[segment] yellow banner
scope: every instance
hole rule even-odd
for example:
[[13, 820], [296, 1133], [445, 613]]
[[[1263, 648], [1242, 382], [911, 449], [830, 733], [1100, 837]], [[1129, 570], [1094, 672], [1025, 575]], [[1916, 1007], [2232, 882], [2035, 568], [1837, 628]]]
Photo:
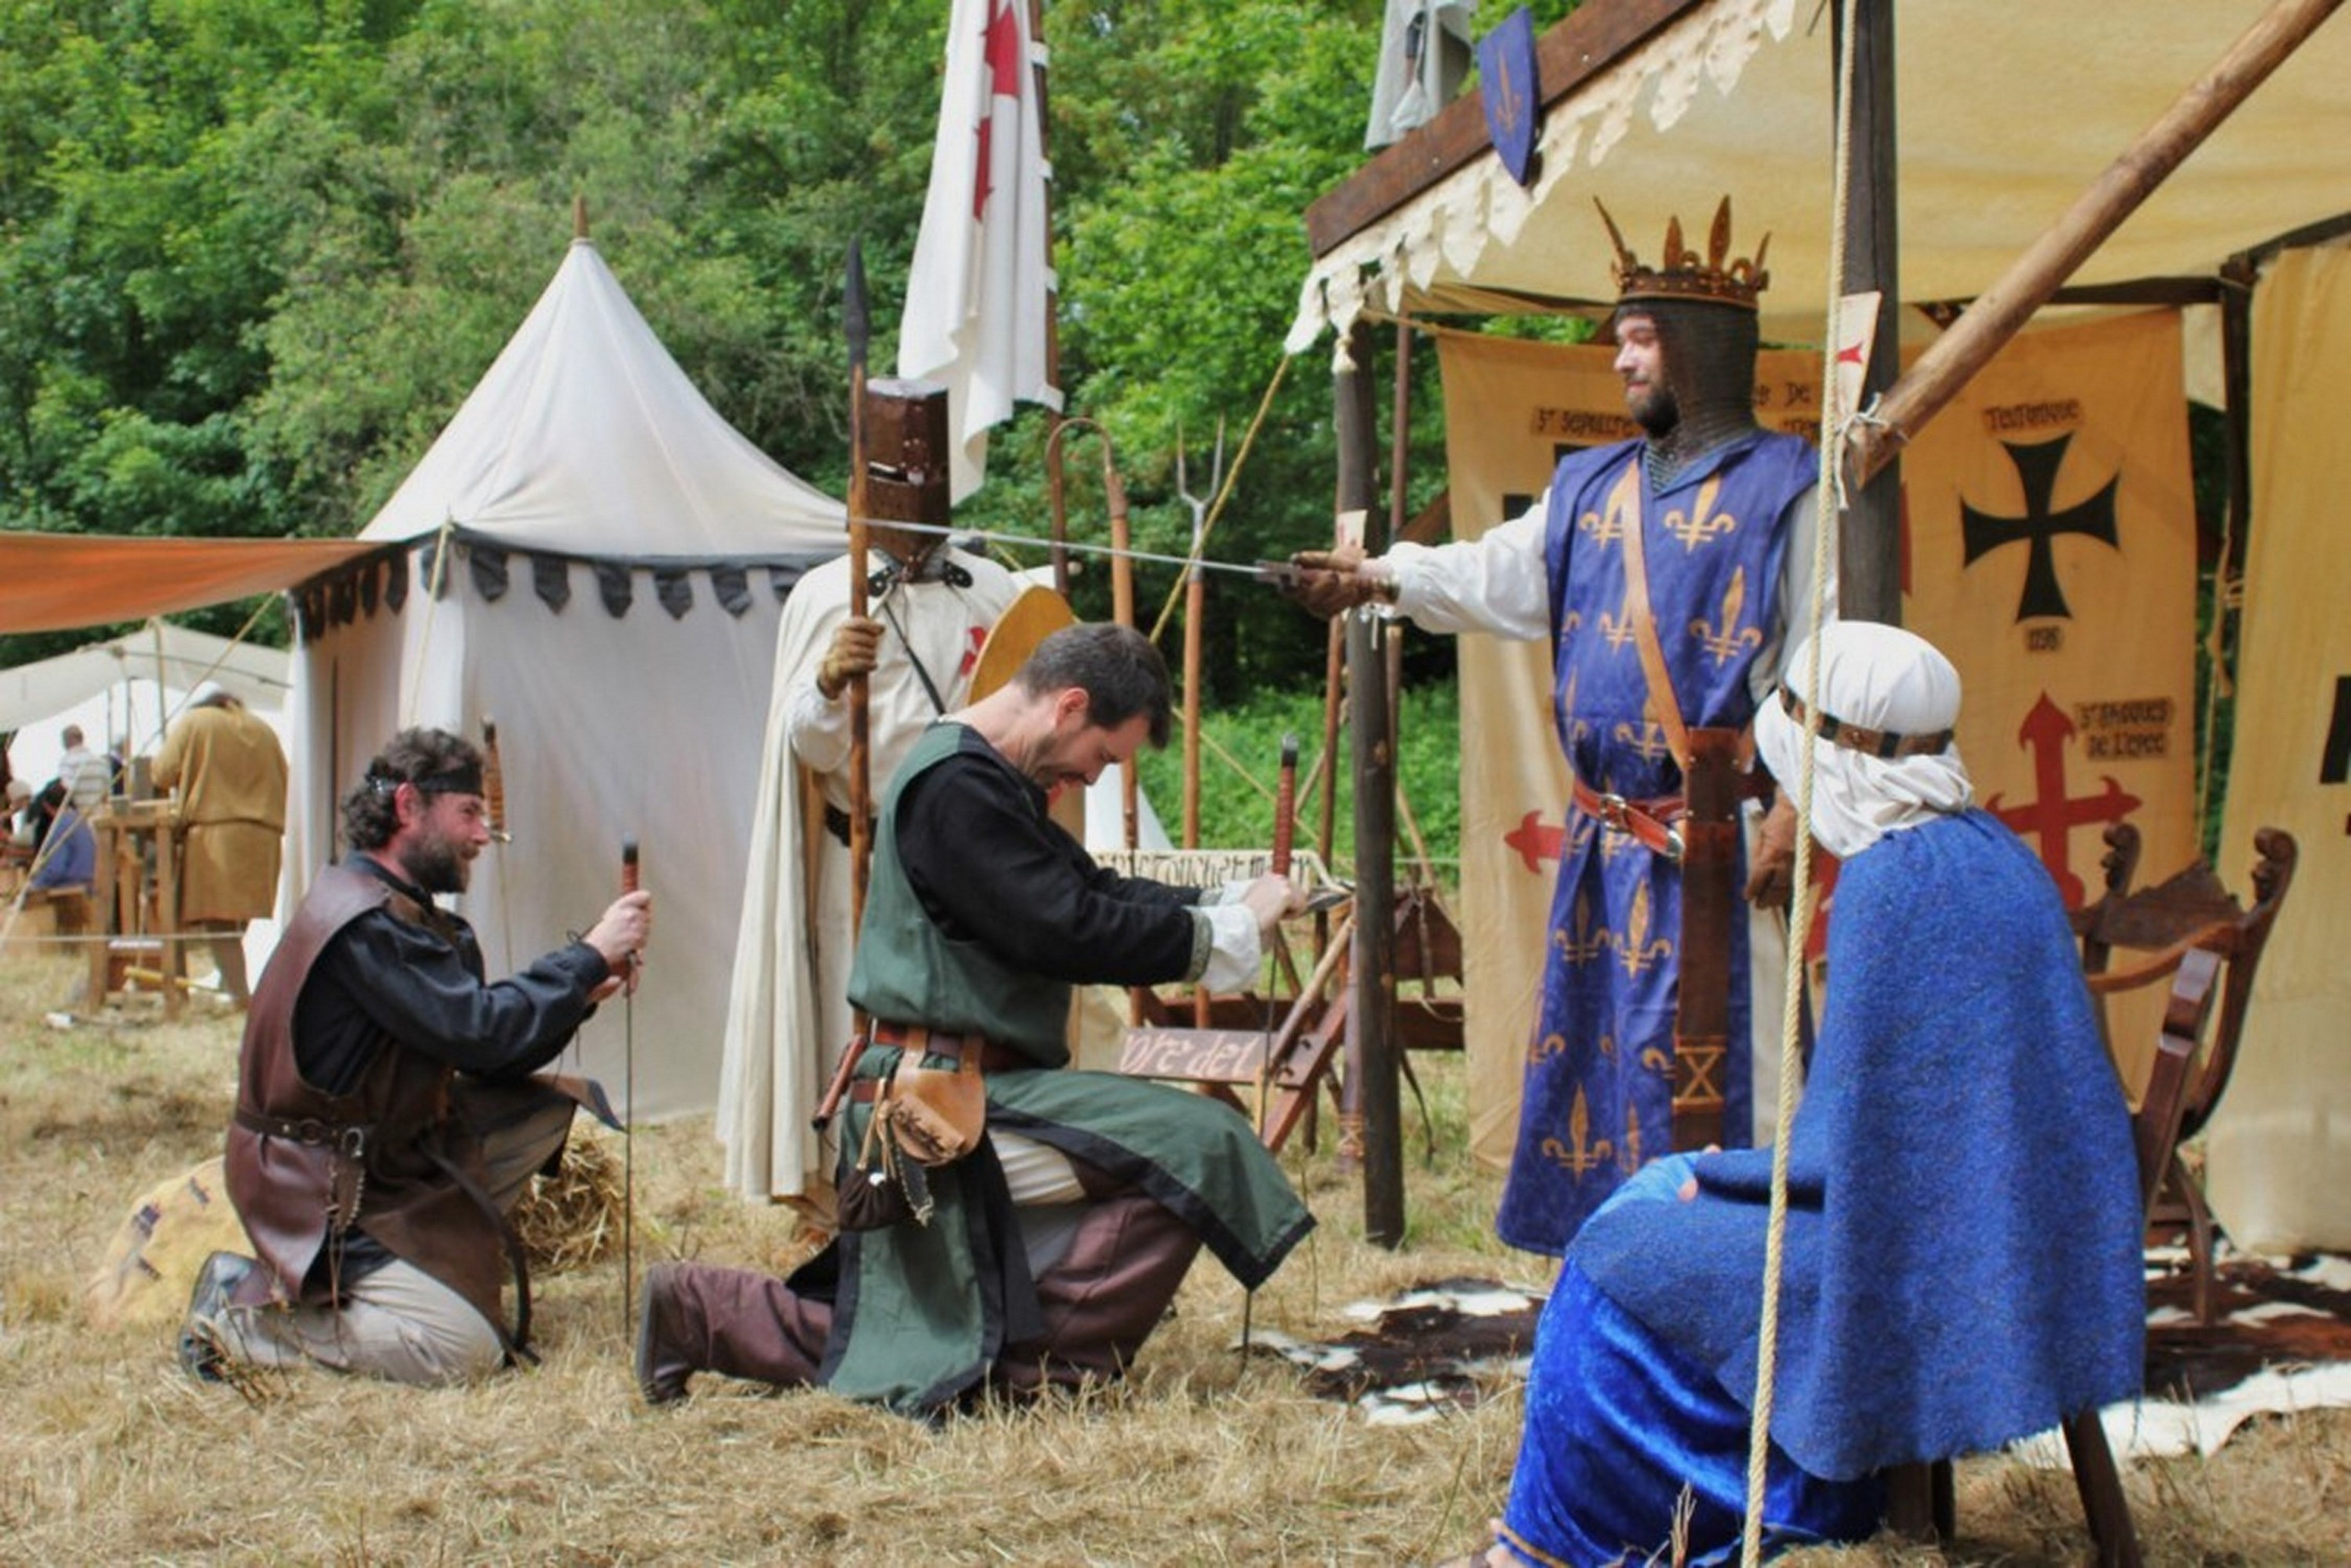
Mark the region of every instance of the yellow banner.
[[[2126, 817], [2140, 825], [2147, 871], [2168, 875], [2192, 854], [2193, 517], [2176, 317], [2153, 313], [2032, 333], [2011, 344], [1903, 455], [1905, 622], [1951, 656], [1966, 686], [1959, 739], [1980, 798], [2028, 839], [2074, 899], [2096, 883], [2103, 827]], [[1552, 737], [1548, 649], [1470, 637], [1462, 641], [1462, 869], [1473, 1146], [1481, 1160], [1506, 1163], [1513, 1143], [1523, 1048], [1539, 987], [1567, 781]], [[1631, 436], [1610, 351], [1448, 334], [1441, 340], [1452, 506], [1458, 537], [1471, 537], [1532, 501], [1562, 452]], [[1810, 351], [1766, 351], [1758, 359], [1757, 414], [1767, 426], [1813, 434], [1821, 360]]]

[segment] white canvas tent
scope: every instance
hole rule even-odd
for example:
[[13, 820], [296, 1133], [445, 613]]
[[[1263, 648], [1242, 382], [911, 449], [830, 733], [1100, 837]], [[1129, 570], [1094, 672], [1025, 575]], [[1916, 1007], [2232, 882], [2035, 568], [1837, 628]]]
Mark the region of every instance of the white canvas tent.
[[716, 1094], [723, 1023], [780, 600], [799, 570], [844, 543], [843, 507], [779, 467], [725, 423], [669, 357], [590, 243], [581, 237], [504, 351], [416, 468], [360, 536], [386, 552], [303, 589], [295, 701], [298, 766], [287, 856], [293, 874], [306, 879], [332, 855], [334, 802], [396, 728], [437, 724], [481, 740], [485, 718], [496, 723], [511, 842], [485, 852], [463, 904], [495, 977], [585, 928], [617, 892], [622, 840], [641, 844], [643, 883], [656, 899], [656, 934], [633, 1011], [633, 1053], [624, 1053], [623, 1009], [611, 1005], [583, 1030], [574, 1069], [589, 1071], [647, 1117], [708, 1108]]
[[[2325, 22], [2072, 276], [2116, 301], [2252, 288], [2252, 516], [2232, 774], [2221, 873], [2241, 884], [2256, 821], [2289, 827], [2303, 845], [2301, 874], [2264, 965], [2241, 1069], [2210, 1136], [2211, 1196], [2238, 1240], [2257, 1245], [2351, 1244], [2351, 1197], [2309, 1176], [2351, 1157], [2351, 1069], [2335, 1040], [2351, 984], [2325, 942], [2329, 904], [2351, 878], [2343, 831], [2351, 720], [2351, 636], [2326, 591], [2331, 497], [2351, 482], [2345, 445], [2320, 434], [2351, 352], [2351, 269], [2339, 265], [2351, 213], [2351, 22]], [[1374, 318], [1583, 308], [1613, 300], [1612, 252], [1592, 205], [1598, 196], [1638, 247], [1653, 246], [1670, 214], [1701, 225], [1718, 193], [1734, 193], [1742, 251], [1758, 226], [1771, 229], [1765, 338], [1817, 343], [1827, 291], [1834, 74], [1826, 9], [1794, 0], [1591, 0], [1543, 38], [1540, 172], [1531, 190], [1513, 183], [1489, 148], [1479, 102], [1463, 99], [1315, 204], [1307, 215], [1314, 253], [1289, 342], [1294, 352]], [[2270, 7], [2261, 0], [2096, 8], [1991, 0], [1980, 4], [1877, 7], [1895, 29], [1899, 293], [1905, 301], [1962, 302], [1981, 293]], [[2187, 386], [2215, 402], [2221, 380], [2213, 309], [2189, 310]], [[2264, 296], [2290, 278], [2292, 308]], [[1914, 315], [1905, 337], [1934, 330]]]
[[0, 671], [0, 733], [17, 732], [8, 755], [18, 775], [37, 780], [54, 774], [62, 727], [78, 723], [94, 747], [102, 747], [117, 737], [128, 737], [134, 753], [152, 753], [186, 695], [204, 680], [214, 680], [257, 714], [273, 715], [284, 707], [289, 685], [288, 656], [284, 651], [243, 643], [157, 620], [138, 632], [95, 642], [60, 655]]

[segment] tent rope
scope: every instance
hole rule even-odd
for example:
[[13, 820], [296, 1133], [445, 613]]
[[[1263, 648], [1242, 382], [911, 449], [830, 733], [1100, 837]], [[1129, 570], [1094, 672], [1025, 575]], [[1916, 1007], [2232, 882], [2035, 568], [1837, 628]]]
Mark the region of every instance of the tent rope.
[[[245, 645], [247, 636], [260, 618], [276, 600], [275, 595], [265, 595], [228, 642], [229, 645], [200, 672], [177, 706], [162, 716], [159, 721], [155, 740], [159, 744], [168, 731], [171, 722], [183, 713], [195, 687], [215, 675], [236, 648]], [[161, 617], [153, 618], [153, 624], [160, 628], [163, 623]]]
[[434, 566], [427, 587], [423, 625], [420, 632], [414, 664], [405, 674], [406, 699], [403, 707], [402, 728], [414, 727], [422, 692], [422, 676], [429, 665], [429, 651], [439, 603], [444, 587], [455, 524], [453, 516], [447, 516], [434, 536]]
[[1809, 831], [1814, 787], [1815, 738], [1821, 727], [1821, 631], [1828, 617], [1825, 592], [1831, 535], [1845, 500], [1841, 458], [1844, 445], [1836, 358], [1842, 341], [1855, 39], [1855, 0], [1842, 0], [1843, 21], [1828, 264], [1827, 331], [1823, 348], [1822, 427], [1813, 536], [1813, 580], [1804, 689], [1814, 698], [1805, 704], [1802, 758], [1796, 787], [1797, 820], [1781, 1036], [1782, 1062], [1775, 1119], [1755, 1391], [1752, 1402], [1741, 1568], [1754, 1568], [1761, 1561], [1788, 1202], [1789, 1138], [1802, 1065], [1799, 1030], [1813, 913], [1812, 841]]

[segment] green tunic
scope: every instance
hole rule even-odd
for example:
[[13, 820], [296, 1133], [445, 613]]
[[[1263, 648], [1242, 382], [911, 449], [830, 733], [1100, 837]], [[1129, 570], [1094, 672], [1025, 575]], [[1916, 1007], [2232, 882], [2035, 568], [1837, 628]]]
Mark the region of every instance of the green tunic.
[[[852, 998], [885, 1020], [984, 1035], [1040, 1061], [1040, 1069], [989, 1073], [987, 1126], [1014, 1130], [1126, 1181], [1180, 1217], [1244, 1287], [1263, 1282], [1314, 1221], [1241, 1115], [1220, 1103], [1167, 1085], [1061, 1067], [1069, 986], [1014, 972], [977, 940], [954, 941], [928, 917], [898, 855], [895, 824], [900, 800], [912, 779], [956, 756], [966, 737], [961, 726], [939, 724], [919, 741], [884, 794]], [[936, 1209], [929, 1223], [841, 1237], [842, 1280], [821, 1378], [834, 1391], [913, 1414], [937, 1410], [980, 1384], [1005, 1345], [1033, 1338], [1042, 1330], [1018, 1225], [991, 1144], [966, 1160], [928, 1173]], [[874, 1046], [859, 1064], [859, 1077], [878, 1078], [895, 1070], [901, 1051]], [[862, 1138], [868, 1108], [852, 1104], [842, 1124], [842, 1148], [853, 1154]], [[1060, 835], [1037, 791], [1034, 831]]]

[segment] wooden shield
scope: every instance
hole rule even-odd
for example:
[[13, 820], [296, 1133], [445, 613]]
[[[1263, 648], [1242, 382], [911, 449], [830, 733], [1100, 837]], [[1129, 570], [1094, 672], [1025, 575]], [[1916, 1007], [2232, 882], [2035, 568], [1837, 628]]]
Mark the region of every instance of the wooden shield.
[[1006, 685], [1047, 635], [1077, 622], [1076, 615], [1065, 599], [1050, 588], [1040, 585], [1027, 588], [1009, 604], [991, 629], [979, 653], [971, 676], [967, 700], [977, 702]]
[[[1007, 685], [1040, 643], [1052, 632], [1078, 622], [1069, 601], [1052, 589], [1040, 585], [1025, 589], [998, 618], [983, 645], [970, 678], [968, 700], [977, 702]], [[1065, 789], [1055, 795], [1050, 810], [1054, 820], [1082, 844], [1085, 831], [1085, 804], [1081, 792]]]

